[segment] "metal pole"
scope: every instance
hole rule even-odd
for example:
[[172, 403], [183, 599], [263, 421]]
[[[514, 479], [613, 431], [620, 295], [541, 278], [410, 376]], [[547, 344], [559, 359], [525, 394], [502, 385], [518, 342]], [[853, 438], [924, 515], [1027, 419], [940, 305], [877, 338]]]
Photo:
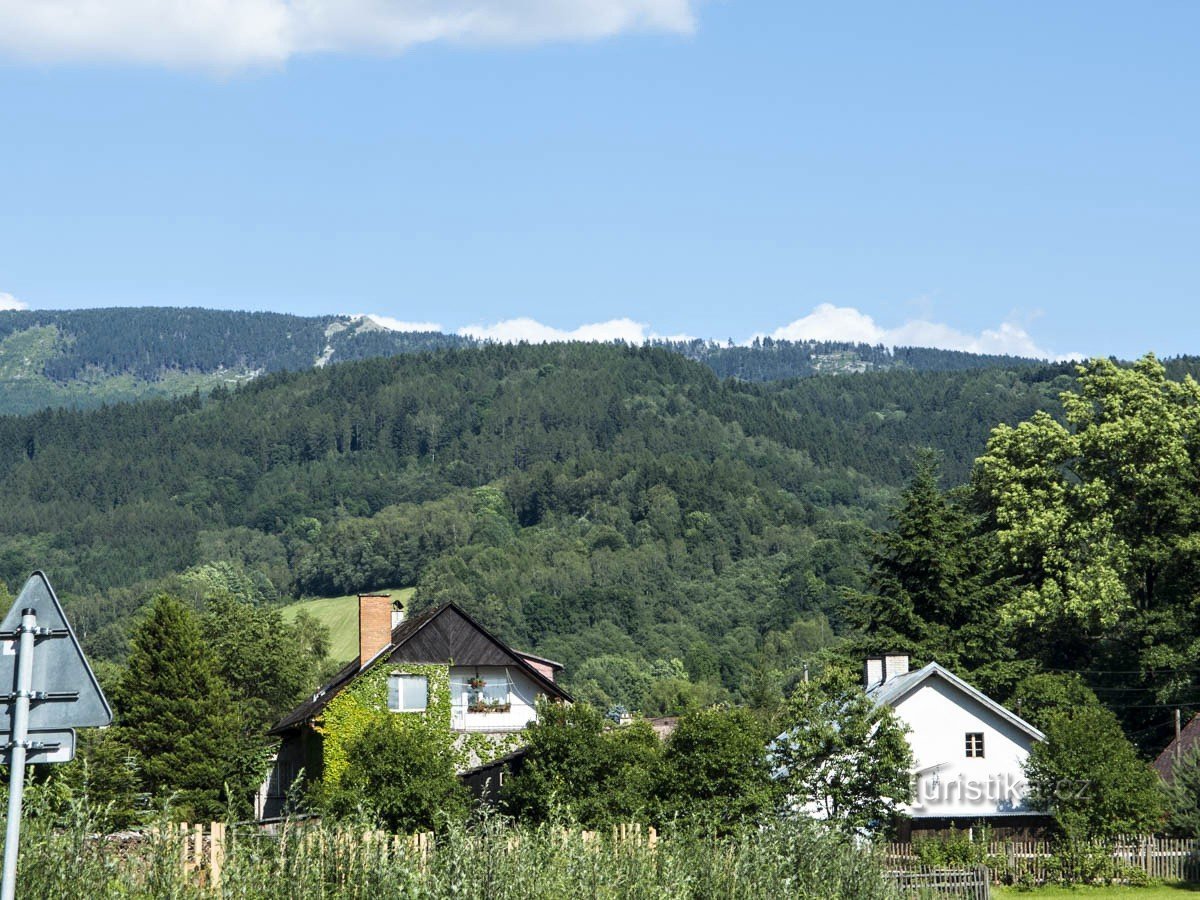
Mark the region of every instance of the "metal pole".
[[9, 757], [10, 777], [2, 883], [0, 887], [0, 900], [14, 900], [15, 892], [24, 778], [28, 737], [28, 718], [32, 685], [33, 662], [36, 622], [36, 610], [26, 607], [22, 612], [17, 651], [17, 675], [16, 696], [13, 704], [11, 744]]

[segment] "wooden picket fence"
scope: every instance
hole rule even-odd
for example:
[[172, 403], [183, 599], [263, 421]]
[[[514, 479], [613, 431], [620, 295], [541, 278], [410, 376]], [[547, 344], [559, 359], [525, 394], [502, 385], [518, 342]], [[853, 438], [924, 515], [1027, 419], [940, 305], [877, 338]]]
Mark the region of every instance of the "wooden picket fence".
[[[1128, 869], [1140, 870], [1152, 879], [1200, 882], [1200, 840], [1148, 837], [1121, 839], [1108, 851], [1113, 861]], [[986, 868], [990, 871], [992, 883], [1013, 883], [1026, 880], [1042, 883], [1057, 873], [1054, 863], [1056, 846], [1046, 841], [1005, 841], [990, 841], [986, 846]], [[923, 862], [911, 843], [889, 843], [882, 848], [884, 862], [889, 868], [908, 871], [919, 870]]]
[[202, 824], [176, 823], [165, 834], [157, 828], [148, 833], [152, 840], [164, 839], [178, 842], [181, 871], [186, 875], [195, 877], [200, 883], [216, 886], [220, 885], [224, 861], [226, 857], [227, 825], [221, 822], [210, 822], [207, 832]]
[[[201, 886], [220, 889], [224, 865], [230, 841], [234, 839], [225, 823], [211, 822], [206, 828], [203, 824], [181, 823], [171, 826], [168, 834], [152, 833], [152, 838], [177, 841], [181, 870], [187, 878]], [[387, 857], [414, 856], [422, 863], [426, 862], [435, 845], [434, 833], [426, 832], [404, 836], [390, 834], [381, 830], [347, 830], [330, 833], [314, 829], [303, 834], [299, 842], [303, 852], [322, 855], [329, 849], [350, 850]], [[646, 827], [639, 823], [624, 823], [611, 827], [611, 839], [614, 845], [655, 849], [659, 846], [659, 835], [654, 827]], [[560, 828], [558, 837], [564, 844], [572, 840], [580, 840], [584, 846], [600, 846], [602, 832], [588, 830], [580, 831]], [[520, 848], [520, 834], [515, 834], [508, 838], [507, 850], [513, 852]]]
[[949, 869], [925, 867], [889, 872], [889, 877], [905, 898], [961, 898], [965, 900], [990, 900], [991, 877], [987, 866], [979, 866], [972, 869]]

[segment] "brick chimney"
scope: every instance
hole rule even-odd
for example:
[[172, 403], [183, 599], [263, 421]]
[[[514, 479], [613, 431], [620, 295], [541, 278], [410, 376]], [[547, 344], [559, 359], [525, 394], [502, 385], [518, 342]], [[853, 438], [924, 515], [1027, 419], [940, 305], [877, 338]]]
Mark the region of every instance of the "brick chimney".
[[389, 594], [359, 594], [359, 666], [363, 666], [391, 643], [392, 615], [392, 602]]

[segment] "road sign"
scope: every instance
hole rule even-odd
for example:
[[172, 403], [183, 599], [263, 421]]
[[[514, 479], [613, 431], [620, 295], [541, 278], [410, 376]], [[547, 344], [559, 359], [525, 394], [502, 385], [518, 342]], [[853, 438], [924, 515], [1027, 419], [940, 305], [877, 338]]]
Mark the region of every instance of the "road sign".
[[35, 650], [36, 663], [33, 668], [28, 725], [30, 731], [61, 731], [72, 728], [111, 725], [112, 712], [86, 660], [56, 596], [44, 574], [36, 571], [27, 582], [0, 625], [0, 733], [11, 734], [16, 684], [18, 639], [23, 609], [34, 609], [36, 617]]
[[[74, 728], [56, 731], [28, 731], [28, 746], [26, 752], [26, 763], [33, 764], [65, 763], [74, 759], [76, 746], [76, 736]], [[2, 739], [7, 743], [9, 737], [5, 735]]]
[[74, 727], [103, 726], [112, 723], [112, 712], [44, 574], [36, 571], [23, 587], [14, 604], [0, 624], [0, 737], [10, 769], [8, 807], [0, 900], [14, 900], [25, 765], [29, 762], [63, 762], [73, 759], [75, 746]]

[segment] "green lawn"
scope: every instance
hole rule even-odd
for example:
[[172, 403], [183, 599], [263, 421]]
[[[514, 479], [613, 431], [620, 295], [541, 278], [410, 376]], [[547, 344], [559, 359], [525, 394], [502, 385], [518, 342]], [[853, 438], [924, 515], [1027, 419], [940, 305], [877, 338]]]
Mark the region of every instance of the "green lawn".
[[[337, 597], [319, 598], [301, 601], [285, 606], [282, 611], [285, 619], [291, 621], [302, 609], [329, 627], [332, 639], [330, 658], [340, 663], [346, 662], [356, 657], [358, 652], [358, 602], [356, 594]], [[407, 603], [414, 592], [415, 588], [384, 588], [372, 592], [389, 594], [394, 598]]]
[[997, 887], [992, 889], [992, 897], [998, 900], [1015, 900], [1020, 897], [1029, 900], [1059, 900], [1064, 897], [1073, 900], [1108, 900], [1108, 898], [1121, 898], [1121, 900], [1182, 900], [1190, 894], [1200, 894], [1200, 885], [1171, 883], [1154, 885], [1148, 887], [1104, 886], [1092, 887], [1085, 886], [1075, 887], [1044, 887], [1026, 891], [1005, 887]]

